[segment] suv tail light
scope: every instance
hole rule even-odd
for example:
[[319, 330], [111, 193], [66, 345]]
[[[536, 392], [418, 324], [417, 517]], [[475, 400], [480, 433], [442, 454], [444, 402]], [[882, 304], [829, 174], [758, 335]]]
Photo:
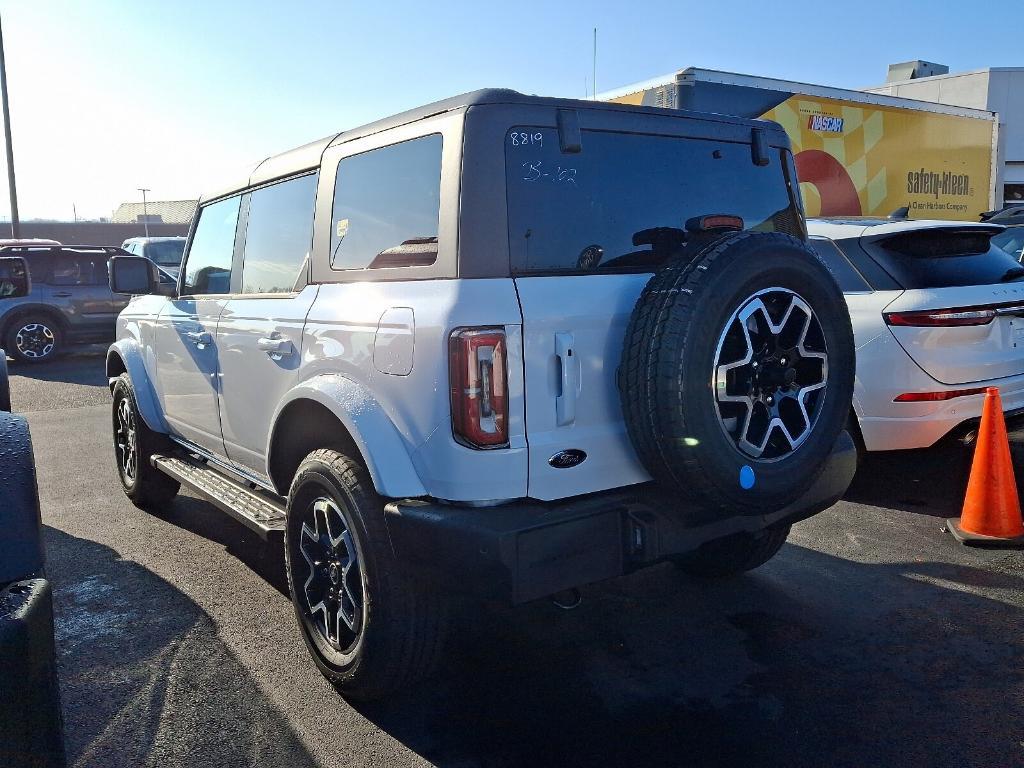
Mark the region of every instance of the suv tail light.
[[996, 309], [990, 306], [980, 306], [955, 309], [884, 313], [885, 322], [891, 326], [938, 327], [952, 327], [985, 325], [991, 322], [997, 315]]
[[457, 439], [474, 448], [496, 448], [508, 445], [508, 404], [506, 367], [507, 363], [505, 330], [501, 328], [471, 328], [455, 330], [450, 337], [450, 389], [453, 431]]
[[894, 398], [894, 402], [939, 402], [966, 396], [981, 394], [985, 393], [986, 387], [964, 389], [928, 392], [904, 393]]

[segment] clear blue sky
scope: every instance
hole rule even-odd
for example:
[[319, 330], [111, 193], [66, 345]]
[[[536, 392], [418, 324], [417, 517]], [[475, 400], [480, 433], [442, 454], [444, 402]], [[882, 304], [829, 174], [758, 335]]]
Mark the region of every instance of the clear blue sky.
[[[582, 96], [590, 86], [592, 27], [599, 27], [597, 88], [604, 91], [691, 65], [847, 87], [860, 87], [883, 82], [888, 63], [917, 58], [946, 63], [955, 71], [990, 66], [1024, 65], [1024, 52], [1001, 22], [1021, 14], [1021, 0], [974, 3], [951, 0], [905, 3], [858, 0], [854, 2], [609, 2], [415, 2], [384, 0], [373, 2], [254, 1], [4, 0], [0, 2], [6, 48], [21, 216], [71, 218], [73, 202], [80, 217], [108, 216], [119, 202], [139, 199], [136, 187], [147, 186], [155, 199], [193, 198], [234, 168], [333, 132], [448, 95], [489, 85], [548, 95]], [[0, 218], [8, 215], [7, 195], [0, 191]]]

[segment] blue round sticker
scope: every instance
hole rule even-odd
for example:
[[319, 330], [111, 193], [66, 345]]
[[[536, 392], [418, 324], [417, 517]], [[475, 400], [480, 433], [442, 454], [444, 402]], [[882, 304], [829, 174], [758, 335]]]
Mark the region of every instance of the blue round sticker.
[[751, 489], [754, 485], [756, 480], [754, 470], [749, 465], [745, 465], [740, 469], [739, 478], [739, 485], [745, 490]]

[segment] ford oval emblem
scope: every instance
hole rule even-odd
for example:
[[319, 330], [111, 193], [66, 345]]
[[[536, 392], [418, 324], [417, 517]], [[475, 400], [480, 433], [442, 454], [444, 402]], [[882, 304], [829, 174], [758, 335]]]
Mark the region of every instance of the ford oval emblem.
[[547, 460], [549, 465], [557, 469], [571, 468], [579, 465], [587, 458], [587, 454], [583, 451], [578, 449], [569, 449], [558, 452]]

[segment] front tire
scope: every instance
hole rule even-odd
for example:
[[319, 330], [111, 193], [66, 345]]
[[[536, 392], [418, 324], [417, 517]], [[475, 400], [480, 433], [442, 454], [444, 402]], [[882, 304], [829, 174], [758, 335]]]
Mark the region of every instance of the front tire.
[[377, 495], [363, 465], [334, 450], [320, 449], [308, 455], [297, 471], [289, 493], [285, 537], [286, 569], [294, 610], [305, 643], [318, 669], [343, 695], [356, 699], [379, 699], [431, 672], [440, 655], [447, 626], [446, 604], [438, 593], [415, 583], [400, 573], [386, 532], [383, 500]]
[[112, 422], [114, 451], [120, 480], [125, 494], [139, 508], [150, 509], [164, 505], [177, 494], [180, 484], [151, 465], [150, 460], [152, 455], [166, 449], [166, 438], [150, 430], [140, 415], [131, 381], [127, 374], [121, 374], [114, 385], [113, 392]]
[[59, 324], [50, 316], [43, 314], [28, 314], [17, 318], [9, 325], [6, 337], [6, 351], [17, 361], [27, 363], [40, 363], [47, 362], [57, 357], [63, 346], [63, 335]]
[[709, 578], [721, 578], [733, 576], [761, 566], [777, 554], [785, 542], [790, 532], [790, 526], [777, 526], [762, 531], [757, 534], [736, 534], [708, 542], [693, 552], [679, 557], [674, 562], [679, 569], [691, 575]]

